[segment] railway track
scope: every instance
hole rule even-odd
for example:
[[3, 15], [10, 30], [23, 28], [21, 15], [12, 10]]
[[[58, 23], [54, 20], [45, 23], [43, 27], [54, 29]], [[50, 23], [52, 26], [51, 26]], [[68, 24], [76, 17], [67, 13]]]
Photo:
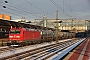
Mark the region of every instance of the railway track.
[[34, 49], [26, 51], [20, 52], [22, 53], [17, 53], [4, 57], [0, 58], [0, 60], [4, 60], [2, 59], [7, 60], [45, 60], [58, 53], [67, 48], [80, 41], [81, 40], [70, 40], [62, 42], [61, 42], [57, 44], [53, 44], [42, 47], [41, 47]]
[[2, 48], [0, 49], [0, 53], [2, 53], [10, 49], [7, 47], [6, 48]]
[[15, 48], [13, 46], [12, 48], [7, 46], [6, 47], [0, 48], [0, 53], [9, 52], [7, 51], [15, 50]]

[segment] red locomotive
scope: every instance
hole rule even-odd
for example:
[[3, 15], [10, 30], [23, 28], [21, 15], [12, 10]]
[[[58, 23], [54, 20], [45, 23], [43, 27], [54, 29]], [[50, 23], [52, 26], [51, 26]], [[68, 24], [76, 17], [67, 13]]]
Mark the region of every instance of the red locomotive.
[[[44, 30], [46, 31], [43, 30], [39, 31], [41, 30], [34, 29], [20, 28], [11, 28], [9, 34], [9, 40], [8, 38], [9, 42], [8, 40], [8, 45], [17, 45], [17, 44], [19, 45], [23, 45], [28, 44], [35, 43], [39, 42], [38, 43], [42, 42], [48, 37], [48, 38], [52, 38], [53, 37], [52, 33], [53, 35], [52, 31]], [[43, 41], [42, 40], [43, 38]]]
[[41, 37], [40, 31], [38, 30], [32, 29], [18, 28], [11, 28], [9, 34], [9, 39], [8, 44], [11, 44], [9, 45], [14, 44], [21, 44], [19, 43], [25, 44], [22, 42], [27, 42], [31, 40], [31, 41], [40, 39]]
[[[52, 31], [52, 30], [38, 30], [38, 29], [28, 29], [28, 28], [11, 28], [9, 33], [9, 39], [8, 39], [9, 41], [8, 41], [8, 45], [26, 45], [26, 44], [35, 44], [35, 43], [41, 43], [41, 42], [45, 42], [45, 41], [52, 41], [52, 40], [55, 40], [56, 37], [56, 31]], [[70, 36], [71, 38], [74, 37], [74, 34], [71, 33], [66, 33], [66, 32], [58, 32], [58, 37], [59, 39], [62, 39], [62, 38], [65, 39], [65, 38], [69, 38]], [[72, 37], [71, 36], [72, 36]]]

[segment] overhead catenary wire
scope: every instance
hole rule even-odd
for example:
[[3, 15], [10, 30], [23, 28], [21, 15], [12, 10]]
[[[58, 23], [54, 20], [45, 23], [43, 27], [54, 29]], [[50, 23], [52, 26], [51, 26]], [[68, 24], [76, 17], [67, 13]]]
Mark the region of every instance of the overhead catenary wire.
[[[48, 15], [48, 14], [52, 14], [52, 12], [51, 13], [48, 13], [42, 9], [36, 6], [27, 0], [24, 0], [31, 5], [31, 11], [27, 11], [27, 9], [22, 9], [22, 8], [11, 3], [5, 5], [8, 5], [8, 7], [7, 8], [11, 10], [16, 11], [18, 13], [19, 16], [20, 14], [22, 15], [24, 14], [30, 16], [31, 15], [35, 16], [35, 17], [40, 17], [41, 18], [41, 16], [38, 13], [34, 12], [32, 8], [34, 7], [37, 8], [39, 10], [45, 13], [44, 15], [47, 14]], [[71, 18], [72, 16], [65, 11], [64, 8], [62, 8], [54, 1], [53, 0], [50, 0], [59, 10], [62, 11], [65, 15], [69, 16]], [[30, 15], [28, 15], [29, 13]], [[65, 2], [64, 2], [65, 3]], [[5, 3], [4, 4], [5, 4]], [[15, 13], [16, 14], [16, 13]]]
[[55, 6], [67, 16], [69, 16], [71, 19], [72, 16], [65, 12], [63, 8], [58, 5], [55, 1], [51, 0], [50, 0]]
[[[16, 14], [16, 13], [12, 13], [13, 12], [5, 11], [6, 8], [4, 8], [2, 9], [2, 8], [0, 9], [0, 11], [2, 11], [11, 14], [11, 15], [14, 15], [19, 17], [20, 15]], [[3, 7], [3, 5], [2, 4], [0, 4], [1, 7]], [[1, 2], [0, 2], [1, 3]], [[3, 2], [2, 3], [3, 3]], [[15, 18], [15, 17], [14, 18]]]
[[[19, 16], [21, 14], [21, 15], [25, 15], [26, 16], [27, 15], [28, 18], [30, 16], [32, 15], [33, 17], [35, 17], [35, 18], [41, 18], [42, 16], [38, 13], [37, 12], [33, 12], [33, 10], [29, 11], [27, 9], [24, 9], [25, 8], [20, 7], [9, 2], [8, 4], [5, 4], [4, 2], [0, 1], [0, 3], [5, 4], [9, 10], [15, 11], [13, 13], [15, 13], [15, 14], [18, 13]], [[46, 14], [46, 15], [49, 15], [52, 14], [53, 12], [48, 13], [42, 10], [42, 9], [34, 5], [28, 1], [31, 6], [31, 10], [34, 7], [45, 13], [44, 15]], [[10, 12], [12, 12], [10, 11]], [[17, 12], [15, 13], [15, 12]], [[54, 11], [55, 12], [55, 11]], [[30, 14], [30, 15], [29, 15]]]
[[[7, 7], [6, 8], [0, 9], [0, 10], [9, 14], [13, 15], [15, 15], [12, 17], [16, 18], [14, 17], [15, 16], [16, 16], [20, 17], [21, 16], [17, 13], [15, 13], [11, 11], [10, 12], [6, 9], [14, 10], [12, 11], [18, 11], [11, 8]], [[1, 7], [4, 5], [0, 4]], [[3, 4], [5, 3], [1, 2], [0, 3], [4, 3]], [[5, 10], [6, 10], [6, 11], [5, 12]]]
[[15, 16], [17, 16], [19, 18], [21, 16], [14, 13], [6, 11], [2, 9], [0, 9], [2, 11], [8, 13], [12, 15], [16, 15], [13, 17], [16, 18]]
[[64, 0], [62, 0], [63, 2], [63, 8], [64, 10], [64, 5], [66, 5], [72, 14], [76, 17], [74, 13], [72, 11], [69, 5], [66, 4]]
[[[18, 8], [11, 5], [7, 4], [7, 6], [10, 6], [6, 8], [10, 10], [16, 11], [16, 13], [23, 15], [25, 12], [26, 14], [26, 11], [20, 11], [22, 10]], [[5, 3], [1, 2], [0, 3], [4, 3], [3, 4]], [[29, 12], [27, 12], [27, 13], [28, 13]], [[30, 12], [30, 14], [31, 14], [31, 13]]]
[[[48, 13], [42, 9], [34, 5], [34, 4], [32, 4], [32, 3], [26, 0], [25, 1], [32, 6], [45, 13], [46, 15], [49, 15], [52, 14], [53, 12]], [[56, 12], [55, 10], [54, 12]], [[32, 8], [31, 9], [32, 9]], [[32, 11], [32, 10], [31, 10]]]
[[[6, 7], [11, 10], [19, 12], [18, 13], [18, 15], [21, 11], [21, 15], [25, 14], [26, 15], [26, 14], [30, 14], [36, 17], [37, 17], [35, 14], [30, 12], [23, 9], [21, 9], [12, 5], [12, 3], [10, 6], [10, 3], [6, 5], [10, 7]], [[4, 4], [6, 3], [1, 2], [0, 3]], [[42, 16], [37, 16], [40, 17]], [[24, 14], [22, 14], [22, 13], [23, 13]], [[30, 15], [27, 15], [28, 16]]]
[[19, 9], [19, 10], [24, 12], [26, 16], [26, 14], [28, 14], [32, 15], [36, 17], [42, 17], [38, 15], [35, 14], [39, 14], [38, 13], [31, 11], [33, 10], [29, 11], [25, 9], [15, 5], [11, 3], [9, 4], [13, 5], [13, 7], [17, 8], [15, 9]]
[[63, 2], [63, 6], [65, 4], [74, 16], [80, 18], [76, 13], [75, 11], [74, 13], [74, 11], [71, 7], [66, 0], [62, 0]]
[[[0, 11], [6, 12], [7, 13], [11, 15], [12, 16], [14, 17], [12, 18], [18, 19], [16, 17], [20, 18], [22, 16], [17, 13], [14, 13], [5, 9], [0, 9]], [[14, 10], [10, 8], [9, 8], [7, 9]], [[1, 4], [0, 6], [2, 6]]]
[[18, 9], [23, 10], [21, 11], [25, 12], [29, 14], [32, 14], [33, 16], [41, 18], [39, 17], [41, 17], [39, 13], [34, 12], [32, 9], [32, 4], [31, 7], [31, 11], [28, 11], [28, 10], [21, 7], [15, 5], [11, 3], [9, 3]]
[[27, 3], [33, 6], [38, 9], [47, 14], [49, 14], [40, 8], [36, 6], [29, 2], [30, 1], [25, 0]]

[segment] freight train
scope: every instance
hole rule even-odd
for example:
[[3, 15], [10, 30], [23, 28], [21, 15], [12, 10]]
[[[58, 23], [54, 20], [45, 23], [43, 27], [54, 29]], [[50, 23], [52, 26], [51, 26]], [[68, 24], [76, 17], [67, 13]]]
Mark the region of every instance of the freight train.
[[46, 30], [40, 29], [42, 30], [35, 29], [21, 28], [11, 28], [9, 34], [8, 42], [8, 46], [13, 45], [19, 45], [19, 46], [31, 44], [39, 43], [46, 42], [50, 42], [55, 40], [56, 39], [56, 35], [57, 35], [57, 36], [59, 40], [61, 39], [74, 38], [75, 37], [75, 33], [65, 32], [58, 32], [58, 34], [55, 33], [57, 32], [55, 31], [50, 30]]
[[90, 37], [90, 30], [82, 32], [80, 32], [76, 33], [76, 38], [85, 38]]

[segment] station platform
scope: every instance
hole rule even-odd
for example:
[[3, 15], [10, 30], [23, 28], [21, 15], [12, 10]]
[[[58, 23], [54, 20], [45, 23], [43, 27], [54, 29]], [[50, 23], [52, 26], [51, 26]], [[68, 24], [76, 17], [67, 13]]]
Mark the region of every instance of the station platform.
[[62, 60], [90, 60], [90, 37], [88, 38], [87, 39], [82, 42], [84, 43], [82, 43], [76, 48], [72, 51], [71, 50], [70, 54], [69, 54]]

